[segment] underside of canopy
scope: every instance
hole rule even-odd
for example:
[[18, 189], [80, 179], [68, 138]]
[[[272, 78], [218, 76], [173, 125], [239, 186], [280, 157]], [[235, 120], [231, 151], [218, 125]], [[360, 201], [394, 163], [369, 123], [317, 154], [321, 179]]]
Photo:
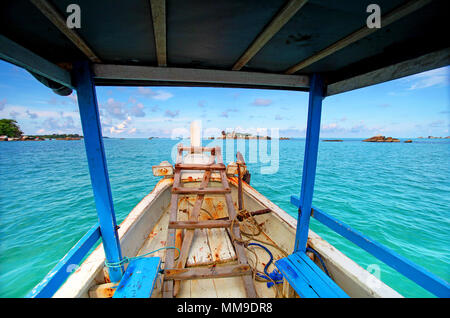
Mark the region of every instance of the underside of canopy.
[[[73, 87], [70, 74], [74, 61], [90, 60], [93, 65], [95, 85], [127, 85], [206, 86], [284, 89], [309, 91], [309, 77], [314, 73], [320, 73], [324, 78], [328, 96], [444, 66], [449, 64], [449, 38], [446, 34], [449, 8], [448, 0], [379, 0], [375, 3], [381, 8], [381, 28], [368, 28], [365, 21], [373, 12], [366, 8], [374, 1], [358, 0], [335, 1], [331, 0], [243, 0], [212, 1], [206, 0], [133, 0], [121, 1], [99, 0], [16, 0], [0, 2], [0, 57], [62, 86]], [[79, 4], [81, 28], [68, 29], [66, 19], [74, 12], [67, 9], [70, 4]]]

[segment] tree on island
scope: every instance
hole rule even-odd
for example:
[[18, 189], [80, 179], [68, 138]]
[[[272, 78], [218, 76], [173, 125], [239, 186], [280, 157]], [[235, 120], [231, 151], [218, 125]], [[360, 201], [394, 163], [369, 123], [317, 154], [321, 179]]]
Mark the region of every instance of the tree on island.
[[21, 137], [23, 133], [18, 125], [16, 120], [10, 119], [0, 119], [0, 135], [5, 135], [11, 138], [16, 138]]

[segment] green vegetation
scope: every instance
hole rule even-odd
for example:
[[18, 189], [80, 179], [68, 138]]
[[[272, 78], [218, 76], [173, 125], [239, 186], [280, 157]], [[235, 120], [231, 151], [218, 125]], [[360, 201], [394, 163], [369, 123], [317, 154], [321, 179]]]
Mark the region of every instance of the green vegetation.
[[23, 133], [17, 124], [17, 121], [12, 119], [0, 119], [0, 135], [5, 135], [11, 138], [16, 138], [20, 137]]
[[50, 135], [29, 135], [32, 137], [39, 137], [49, 139], [57, 139], [74, 138], [82, 138], [84, 137], [77, 134], [52, 134]]

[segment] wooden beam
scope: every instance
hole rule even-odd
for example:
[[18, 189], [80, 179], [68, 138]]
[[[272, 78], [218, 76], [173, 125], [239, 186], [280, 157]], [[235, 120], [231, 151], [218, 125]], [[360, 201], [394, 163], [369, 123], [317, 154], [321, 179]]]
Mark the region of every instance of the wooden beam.
[[246, 65], [251, 58], [274, 36], [296, 13], [308, 0], [289, 0], [285, 5], [273, 18], [269, 24], [265, 28], [257, 37], [235, 64], [232, 69], [233, 71], [239, 70]]
[[69, 29], [66, 24], [66, 20], [50, 2], [46, 0], [30, 0], [37, 8], [40, 12], [48, 18], [63, 34], [73, 42], [75, 46], [87, 56], [92, 62], [97, 63], [101, 63], [101, 61], [98, 57], [85, 42], [73, 29]]
[[102, 82], [113, 82], [116, 86], [118, 81], [128, 82], [135, 81], [145, 81], [151, 84], [154, 82], [163, 82], [169, 85], [177, 82], [187, 86], [194, 84], [196, 85], [201, 84], [220, 84], [224, 86], [247, 86], [255, 88], [263, 87], [279, 89], [306, 90], [309, 88], [309, 76], [299, 75], [291, 75], [251, 72], [243, 72], [185, 68], [157, 67], [130, 65], [122, 65], [94, 64], [93, 67], [96, 80]]
[[231, 193], [231, 189], [229, 188], [223, 188], [219, 187], [202, 189], [201, 188], [185, 187], [181, 187], [177, 188], [172, 188], [172, 193], [183, 194], [200, 194], [204, 195], [215, 194], [220, 194]]
[[230, 227], [231, 225], [231, 221], [227, 220], [206, 220], [204, 221], [181, 221], [169, 222], [169, 229], [187, 229], [208, 228], [223, 228]]
[[14, 64], [27, 70], [42, 76], [58, 83], [73, 89], [74, 87], [71, 80], [71, 74], [66, 70], [52, 63], [0, 34], [0, 58], [10, 63]]
[[377, 84], [422, 72], [446, 66], [450, 64], [450, 47], [442, 50], [426, 54], [417, 58], [411, 59], [370, 72], [347, 79], [337, 82], [329, 84], [327, 88], [327, 96], [329, 96], [352, 90]]
[[[336, 42], [324, 49], [302, 61], [286, 70], [284, 74], [293, 74], [302, 69], [338, 51], [359, 40], [375, 32], [380, 29], [374, 28], [369, 28], [365, 26], [355, 32]], [[382, 28], [396, 21], [421, 8], [433, 0], [412, 0], [400, 6], [381, 17]]]
[[168, 269], [164, 271], [165, 279], [168, 280], [183, 280], [206, 279], [216, 278], [233, 277], [247, 275], [251, 275], [251, 267], [247, 264], [238, 264], [234, 265], [216, 266], [204, 268], [199, 267], [195, 268]]
[[226, 166], [223, 164], [212, 164], [208, 165], [200, 164], [176, 164], [175, 167], [175, 169], [186, 170], [226, 170]]
[[153, 24], [156, 52], [158, 66], [167, 66], [166, 38], [166, 15], [165, 0], [150, 0]]

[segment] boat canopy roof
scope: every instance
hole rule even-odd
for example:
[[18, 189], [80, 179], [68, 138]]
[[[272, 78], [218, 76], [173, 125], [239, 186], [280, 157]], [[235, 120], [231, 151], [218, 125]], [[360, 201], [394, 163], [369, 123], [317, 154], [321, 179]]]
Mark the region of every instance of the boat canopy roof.
[[[381, 10], [381, 28], [369, 28], [365, 21], [376, 11], [371, 11], [372, 0], [348, 0], [344, 1], [324, 0], [232, 0], [222, 1], [200, 0], [133, 0], [121, 1], [99, 0], [16, 0], [0, 2], [0, 23], [1, 27], [0, 58], [26, 68], [49, 86], [54, 82], [72, 89], [70, 71], [74, 62], [89, 59], [92, 63], [95, 85], [136, 85], [193, 86], [267, 88], [308, 91], [310, 74], [321, 73], [327, 86], [327, 96], [425, 71], [449, 64], [450, 37], [446, 36], [449, 7], [448, 0], [379, 0], [375, 2]], [[77, 11], [68, 7], [72, 4], [80, 5], [80, 28], [68, 28], [66, 22]]]

